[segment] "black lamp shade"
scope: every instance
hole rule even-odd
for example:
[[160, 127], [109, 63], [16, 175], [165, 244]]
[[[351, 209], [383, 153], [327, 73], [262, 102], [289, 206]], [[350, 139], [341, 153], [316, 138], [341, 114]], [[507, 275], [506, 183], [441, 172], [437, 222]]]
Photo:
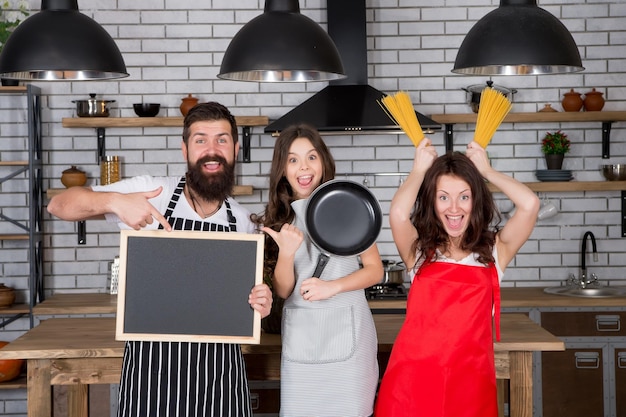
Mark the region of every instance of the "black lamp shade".
[[555, 16], [537, 6], [536, 0], [500, 0], [500, 7], [487, 14], [474, 25], [460, 46], [452, 72], [462, 74], [485, 75], [529, 75], [584, 71], [579, 51], [569, 31]]
[[111, 37], [97, 22], [78, 11], [77, 0], [42, 0], [41, 11], [30, 16], [16, 28], [3, 47], [0, 56], [0, 77], [12, 79], [33, 80], [91, 80], [128, 77], [125, 64], [119, 49]]
[[338, 50], [329, 35], [316, 22], [301, 14], [297, 0], [266, 0], [264, 13], [248, 22], [235, 36], [225, 52], [218, 77], [224, 79], [244, 81], [282, 82], [327, 81], [345, 78], [343, 65]]

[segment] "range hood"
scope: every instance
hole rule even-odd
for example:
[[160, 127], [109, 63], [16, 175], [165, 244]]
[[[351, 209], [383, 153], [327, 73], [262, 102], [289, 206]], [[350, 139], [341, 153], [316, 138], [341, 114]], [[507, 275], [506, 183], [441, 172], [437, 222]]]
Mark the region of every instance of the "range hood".
[[[388, 133], [402, 133], [401, 129], [390, 119], [378, 102], [386, 94], [368, 85], [367, 58], [366, 11], [365, 0], [327, 0], [328, 32], [335, 43], [342, 59], [347, 78], [330, 82], [328, 86], [283, 116], [269, 124], [265, 129], [265, 133], [277, 134], [290, 125], [298, 123], [308, 123], [315, 127], [323, 134], [353, 132], [373, 133], [377, 132]], [[440, 129], [442, 125], [417, 112], [416, 113], [423, 131]]]

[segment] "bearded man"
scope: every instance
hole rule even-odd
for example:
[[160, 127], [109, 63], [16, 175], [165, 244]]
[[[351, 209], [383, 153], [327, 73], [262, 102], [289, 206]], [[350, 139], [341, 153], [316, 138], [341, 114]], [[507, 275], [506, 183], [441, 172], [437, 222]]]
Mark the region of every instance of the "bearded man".
[[[256, 228], [250, 220], [250, 213], [230, 197], [235, 180], [234, 165], [239, 149], [237, 123], [227, 108], [217, 102], [198, 104], [189, 111], [184, 120], [182, 152], [188, 166], [187, 173], [181, 177], [166, 177], [138, 176], [107, 185], [88, 187], [72, 187], [52, 198], [47, 207], [50, 213], [64, 220], [75, 221], [105, 217], [110, 222], [117, 222], [120, 228], [212, 231], [254, 233]], [[128, 341], [125, 348], [119, 395], [119, 417], [174, 416], [252, 416], [250, 397], [242, 352], [238, 344]], [[249, 304], [264, 317], [269, 314], [272, 301], [271, 291], [267, 285], [259, 284], [250, 291]]]

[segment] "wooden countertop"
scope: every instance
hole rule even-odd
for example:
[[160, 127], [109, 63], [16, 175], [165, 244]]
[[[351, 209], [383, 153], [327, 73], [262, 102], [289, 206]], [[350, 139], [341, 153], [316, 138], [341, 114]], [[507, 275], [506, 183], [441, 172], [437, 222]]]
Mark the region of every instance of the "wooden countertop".
[[117, 295], [113, 295], [106, 293], [70, 293], [62, 294], [54, 294], [46, 299], [32, 308], [35, 315], [78, 314], [107, 314], [116, 313], [117, 303]]
[[[0, 350], [0, 359], [40, 359], [63, 358], [123, 357], [124, 342], [115, 340], [115, 318], [107, 317], [101, 318], [52, 318], [46, 320]], [[501, 321], [501, 341], [494, 344], [495, 351], [505, 352], [512, 351], [553, 351], [564, 350], [564, 343], [532, 321], [525, 314], [503, 314]], [[389, 352], [404, 319], [404, 314], [375, 314], [374, 318], [377, 330], [380, 350]], [[244, 353], [258, 354], [279, 353], [281, 348], [280, 335], [262, 333], [260, 345], [241, 345]]]
[[[595, 308], [626, 307], [626, 297], [604, 298], [585, 298], [562, 296], [543, 293], [543, 287], [530, 287], [528, 288], [501, 288], [502, 308], [528, 308], [556, 307], [569, 308], [590, 307]], [[33, 308], [34, 315], [83, 314], [116, 314], [117, 296], [106, 293], [59, 293], [51, 296]], [[372, 300], [368, 303], [373, 310], [382, 309], [406, 309], [406, 300]]]
[[[501, 288], [501, 308], [525, 308], [530, 309], [534, 308], [567, 307], [573, 308], [586, 307], [597, 308], [608, 307], [626, 307], [626, 297], [598, 298], [584, 298], [550, 294], [544, 293], [544, 287], [530, 287], [526, 288]], [[372, 300], [368, 303], [373, 310], [380, 309], [406, 309], [406, 301], [402, 300]]]

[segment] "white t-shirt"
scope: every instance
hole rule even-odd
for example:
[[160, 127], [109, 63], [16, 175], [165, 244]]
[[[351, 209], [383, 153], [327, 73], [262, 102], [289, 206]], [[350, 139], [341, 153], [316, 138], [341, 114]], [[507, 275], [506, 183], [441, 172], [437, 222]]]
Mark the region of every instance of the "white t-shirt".
[[[92, 186], [93, 191], [126, 193], [154, 191], [162, 185], [163, 189], [158, 196], [148, 200], [160, 213], [164, 214], [171, 200], [173, 194], [180, 181], [181, 177], [154, 177], [146, 175], [126, 179], [107, 185]], [[229, 226], [226, 207], [223, 203], [218, 211], [207, 219], [202, 219], [189, 204], [182, 193], [175, 207], [172, 217], [201, 221], [205, 220], [217, 224]], [[250, 212], [230, 197], [227, 200], [231, 207], [231, 212], [236, 219], [237, 231], [245, 233], [255, 233], [256, 227], [250, 220]], [[106, 221], [118, 223], [120, 229], [131, 229], [126, 224], [122, 223], [117, 215], [110, 213], [105, 215]], [[142, 230], [153, 230], [158, 228], [159, 223], [155, 221], [147, 226]]]

